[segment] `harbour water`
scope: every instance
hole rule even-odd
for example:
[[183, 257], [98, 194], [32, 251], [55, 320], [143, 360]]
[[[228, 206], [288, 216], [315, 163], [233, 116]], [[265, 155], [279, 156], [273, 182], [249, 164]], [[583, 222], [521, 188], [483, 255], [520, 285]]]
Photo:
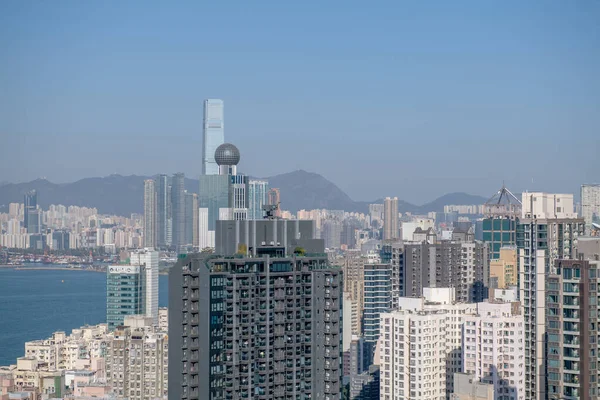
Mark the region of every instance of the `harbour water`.
[[[24, 342], [46, 338], [56, 331], [65, 331], [68, 335], [72, 329], [87, 324], [96, 324], [106, 322], [106, 277], [105, 273], [71, 270], [33, 270], [6, 268], [0, 268], [0, 366], [14, 364], [17, 357], [24, 356]], [[159, 306], [166, 307], [168, 299], [168, 276], [161, 275], [159, 279]]]

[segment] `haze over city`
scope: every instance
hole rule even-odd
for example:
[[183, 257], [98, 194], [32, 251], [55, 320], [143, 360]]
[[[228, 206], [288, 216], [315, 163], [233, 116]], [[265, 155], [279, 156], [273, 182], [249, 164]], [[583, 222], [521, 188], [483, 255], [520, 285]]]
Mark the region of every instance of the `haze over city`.
[[321, 173], [357, 200], [371, 200], [392, 194], [419, 205], [447, 192], [461, 191], [485, 196], [494, 192], [503, 179], [514, 191], [541, 190], [576, 193], [581, 182], [600, 181], [600, 173], [594, 161], [599, 151], [600, 57], [600, 3], [596, 2], [439, 2], [435, 6], [405, 2], [358, 3], [277, 2], [148, 4], [144, 2], [5, 2], [0, 5], [0, 48], [4, 57], [0, 67], [0, 138], [0, 181], [21, 182], [43, 177], [58, 183], [113, 173], [147, 175], [180, 171], [193, 178], [201, 174], [202, 100], [217, 97], [225, 101], [225, 135], [242, 150], [241, 170], [253, 176], [270, 176], [299, 169]]

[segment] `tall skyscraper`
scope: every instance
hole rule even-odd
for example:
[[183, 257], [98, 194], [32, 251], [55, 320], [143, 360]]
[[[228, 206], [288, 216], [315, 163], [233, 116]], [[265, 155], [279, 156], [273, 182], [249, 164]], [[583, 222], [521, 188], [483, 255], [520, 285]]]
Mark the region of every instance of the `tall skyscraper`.
[[[215, 160], [219, 168], [219, 175], [204, 175], [199, 177], [199, 191], [198, 202], [202, 219], [205, 212], [207, 213], [207, 230], [199, 231], [199, 241], [200, 247], [214, 247], [214, 237], [216, 220], [246, 220], [248, 215], [248, 177], [237, 173], [237, 165], [240, 159], [240, 152], [234, 144], [225, 143], [218, 147], [215, 153]], [[199, 222], [199, 228], [206, 225]]]
[[589, 234], [593, 222], [600, 224], [600, 184], [584, 184], [581, 188], [581, 207], [582, 217], [584, 218], [586, 227], [586, 234]]
[[156, 221], [157, 229], [156, 228], [157, 236], [157, 243], [159, 247], [168, 247], [171, 243], [168, 239], [168, 226], [170, 218], [170, 202], [171, 198], [169, 188], [169, 181], [167, 175], [162, 174], [157, 177], [156, 182], [157, 202], [156, 200], [157, 217]]
[[388, 197], [384, 199], [384, 231], [383, 240], [390, 240], [397, 239], [399, 236], [398, 222], [399, 218], [398, 213], [398, 198], [396, 197], [392, 198]]
[[221, 400], [246, 398], [284, 400], [291, 398], [339, 400], [342, 388], [341, 349], [341, 270], [330, 267], [326, 256], [299, 256], [285, 253], [285, 248], [267, 245], [258, 247], [256, 256], [251, 258], [211, 257], [197, 253], [180, 260], [169, 272], [169, 335], [170, 343], [169, 366], [169, 397], [186, 400], [201, 399]]
[[582, 235], [584, 230], [584, 221], [575, 214], [573, 204], [573, 194], [522, 193], [522, 213], [517, 232], [517, 243], [519, 262], [519, 277], [520, 298], [526, 323], [525, 336], [525, 384], [525, 399], [543, 400], [547, 398], [547, 325], [546, 288], [548, 275], [555, 273], [555, 260], [560, 259], [573, 259], [575, 255], [575, 248], [578, 236]]
[[248, 211], [248, 220], [254, 220], [263, 219], [264, 215], [263, 206], [267, 204], [268, 182], [260, 180], [249, 180], [248, 185], [249, 198]]
[[218, 99], [209, 99], [204, 101], [203, 150], [203, 162], [202, 175], [215, 175], [219, 173], [219, 169], [214, 157], [216, 149], [224, 142], [224, 108], [223, 101]]
[[363, 322], [363, 332], [365, 341], [370, 344], [371, 358], [368, 359], [372, 361], [372, 355], [376, 343], [379, 338], [380, 332], [380, 314], [390, 311], [392, 304], [391, 266], [387, 264], [366, 264], [364, 267], [364, 299]]
[[140, 271], [143, 275], [142, 284], [143, 282], [143, 289], [142, 294], [144, 306], [144, 314], [152, 319], [153, 323], [157, 326], [158, 322], [159, 272], [159, 253], [152, 248], [146, 248], [133, 251], [130, 255], [130, 265], [142, 267]]
[[107, 267], [107, 322], [109, 330], [113, 330], [117, 327], [122, 325], [124, 321], [124, 317], [128, 315], [137, 315], [144, 314], [145, 305], [144, 298], [144, 283], [145, 277], [142, 271], [143, 267], [130, 265], [115, 265]]
[[33, 234], [39, 234], [41, 231], [41, 214], [38, 208], [37, 199], [37, 190], [32, 190], [24, 195], [24, 227], [28, 233]]
[[185, 242], [186, 236], [185, 231], [185, 178], [183, 173], [177, 173], [172, 177], [171, 192], [172, 225], [172, 244], [176, 246], [182, 246], [186, 244]]
[[279, 218], [281, 217], [280, 200], [281, 202], [280, 195], [280, 189], [278, 188], [270, 188], [268, 192], [268, 198], [267, 200], [269, 205], [272, 205], [277, 206], [277, 210], [275, 212], [275, 216]]
[[155, 182], [152, 178], [144, 181], [144, 243], [145, 247], [156, 247], [157, 243], [157, 196]]

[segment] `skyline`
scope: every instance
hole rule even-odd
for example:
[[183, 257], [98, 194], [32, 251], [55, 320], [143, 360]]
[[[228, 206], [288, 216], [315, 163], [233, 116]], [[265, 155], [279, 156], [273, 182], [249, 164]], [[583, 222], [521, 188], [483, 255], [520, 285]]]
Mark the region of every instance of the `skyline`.
[[[0, 160], [0, 181], [23, 182], [44, 176], [53, 182], [70, 182], [86, 177], [120, 174], [150, 175], [181, 171], [195, 179], [202, 171], [202, 103], [207, 98], [222, 98], [227, 106], [225, 142], [235, 143], [242, 153], [240, 169], [253, 176], [266, 177], [301, 169], [321, 174], [358, 201], [394, 196], [419, 205], [444, 193], [463, 192], [485, 196], [493, 194], [503, 179], [512, 191], [537, 190], [578, 194], [580, 184], [600, 181], [600, 174], [593, 164], [600, 145], [597, 132], [600, 121], [600, 83], [594, 73], [600, 66], [600, 29], [594, 24], [600, 14], [599, 3], [504, 3], [500, 6], [464, 2], [429, 9], [419, 4], [389, 4], [366, 11], [353, 3], [342, 8], [331, 5], [262, 3], [247, 9], [221, 4], [143, 7], [137, 1], [115, 7], [72, 2], [41, 3], [5, 3], [0, 6], [0, 47], [9, 61], [0, 65], [0, 86], [5, 94], [0, 100], [0, 137], [3, 143]], [[17, 170], [13, 166], [27, 158], [27, 165]], [[270, 157], [261, 156], [266, 147]]]

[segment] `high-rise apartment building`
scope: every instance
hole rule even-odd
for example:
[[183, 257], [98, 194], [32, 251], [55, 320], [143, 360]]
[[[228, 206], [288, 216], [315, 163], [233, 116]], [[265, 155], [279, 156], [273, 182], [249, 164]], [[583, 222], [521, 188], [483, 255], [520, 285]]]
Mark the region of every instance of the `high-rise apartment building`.
[[547, 300], [547, 371], [547, 399], [573, 400], [578, 399], [597, 399], [599, 391], [598, 372], [599, 353], [598, 342], [598, 276], [599, 260], [556, 260], [555, 274], [548, 275], [546, 288]]
[[159, 247], [167, 247], [171, 244], [168, 238], [169, 236], [171, 216], [171, 208], [170, 204], [171, 198], [169, 186], [169, 180], [167, 175], [161, 174], [156, 179], [156, 191], [157, 195], [156, 208], [156, 239]]
[[176, 246], [181, 246], [185, 245], [186, 234], [185, 225], [185, 177], [183, 173], [177, 173], [172, 177], [171, 192], [172, 227], [172, 244]]
[[490, 282], [493, 288], [505, 289], [517, 286], [518, 275], [517, 260], [517, 250], [516, 246], [507, 246], [500, 249], [499, 258], [490, 260]]
[[248, 207], [248, 219], [253, 220], [264, 219], [264, 213], [263, 206], [267, 205], [268, 182], [261, 180], [249, 180], [248, 183], [249, 200]]
[[214, 157], [216, 149], [224, 142], [224, 105], [222, 100], [216, 99], [207, 99], [204, 103], [203, 143], [203, 160], [202, 175], [215, 175], [219, 173], [219, 169]]
[[333, 219], [329, 219], [322, 222], [322, 229], [321, 238], [324, 238], [326, 248], [331, 249], [339, 249], [341, 244], [341, 240], [342, 224], [341, 222]]
[[520, 303], [503, 303], [499, 302], [489, 303], [483, 302], [477, 304], [477, 314], [465, 316], [462, 333], [462, 352], [463, 372], [470, 374], [478, 381], [493, 385], [496, 394], [498, 399], [513, 400], [525, 400], [525, 368], [524, 351], [525, 325], [523, 317], [520, 313]]
[[141, 267], [140, 271], [143, 275], [143, 289], [142, 293], [144, 305], [144, 314], [148, 317], [150, 317], [155, 325], [158, 325], [159, 281], [159, 253], [152, 248], [143, 248], [145, 249], [134, 250], [130, 255], [130, 265]]
[[169, 279], [169, 320], [170, 356], [169, 397], [180, 399], [291, 399], [341, 399], [341, 309], [342, 293], [341, 270], [330, 267], [325, 256], [294, 256], [282, 254], [285, 250], [276, 246], [261, 246], [254, 258], [225, 258], [195, 254], [182, 259], [171, 269]]
[[133, 400], [145, 400], [166, 399], [168, 395], [168, 360], [169, 350], [167, 333], [158, 332], [151, 319], [143, 316], [126, 316], [123, 325], [112, 332], [106, 359], [107, 382], [112, 388], [113, 393], [119, 398], [125, 398]]
[[463, 302], [479, 302], [486, 298], [489, 278], [489, 263], [487, 254], [488, 248], [483, 242], [474, 241], [438, 240], [434, 238], [432, 242], [424, 241], [418, 243], [414, 242], [404, 242], [404, 255], [398, 262], [398, 268], [400, 292], [405, 296], [422, 296], [424, 287], [451, 287], [455, 289], [457, 300]]
[[281, 216], [280, 201], [281, 203], [280, 193], [280, 189], [278, 188], [271, 188], [268, 192], [268, 204], [270, 205], [277, 206], [277, 208], [275, 211], [275, 217], [280, 218]]
[[466, 316], [475, 314], [477, 305], [473, 303], [457, 303], [453, 288], [425, 288], [423, 297], [404, 297], [399, 300], [399, 308], [381, 315], [380, 358], [381, 377], [380, 384], [380, 394], [382, 400], [407, 399], [433, 399], [446, 400], [453, 391], [455, 373], [462, 371], [462, 326]]
[[584, 221], [574, 213], [572, 194], [523, 193], [522, 198], [522, 217], [519, 222], [517, 234], [517, 243], [519, 262], [519, 282], [520, 296], [525, 323], [525, 398], [539, 400], [547, 398], [546, 356], [547, 344], [547, 295], [546, 291], [547, 277], [555, 272], [555, 261], [559, 259], [567, 260], [575, 258], [576, 240], [584, 232]]
[[390, 264], [366, 264], [364, 267], [364, 298], [363, 321], [363, 333], [365, 341], [371, 345], [371, 352], [380, 336], [380, 314], [390, 311], [392, 303], [392, 288], [391, 279], [392, 273]]
[[144, 181], [144, 245], [147, 247], [157, 247], [157, 195], [155, 182], [152, 178]]
[[[198, 235], [199, 231], [198, 218], [198, 195], [195, 193], [190, 193], [186, 191], [185, 194], [185, 244], [187, 245], [198, 246]], [[196, 244], [193, 242], [196, 241]]]
[[123, 324], [125, 316], [132, 315], [139, 315], [145, 313], [145, 297], [144, 293], [145, 279], [145, 275], [142, 266], [124, 265], [113, 265], [107, 267], [107, 322], [109, 330], [113, 330]]
[[384, 201], [384, 215], [383, 238], [385, 240], [390, 240], [397, 239], [399, 236], [398, 222], [399, 218], [398, 209], [398, 197], [391, 198], [387, 196]]
[[585, 221], [586, 234], [589, 234], [593, 222], [600, 224], [600, 184], [585, 184], [581, 186], [581, 214]]

